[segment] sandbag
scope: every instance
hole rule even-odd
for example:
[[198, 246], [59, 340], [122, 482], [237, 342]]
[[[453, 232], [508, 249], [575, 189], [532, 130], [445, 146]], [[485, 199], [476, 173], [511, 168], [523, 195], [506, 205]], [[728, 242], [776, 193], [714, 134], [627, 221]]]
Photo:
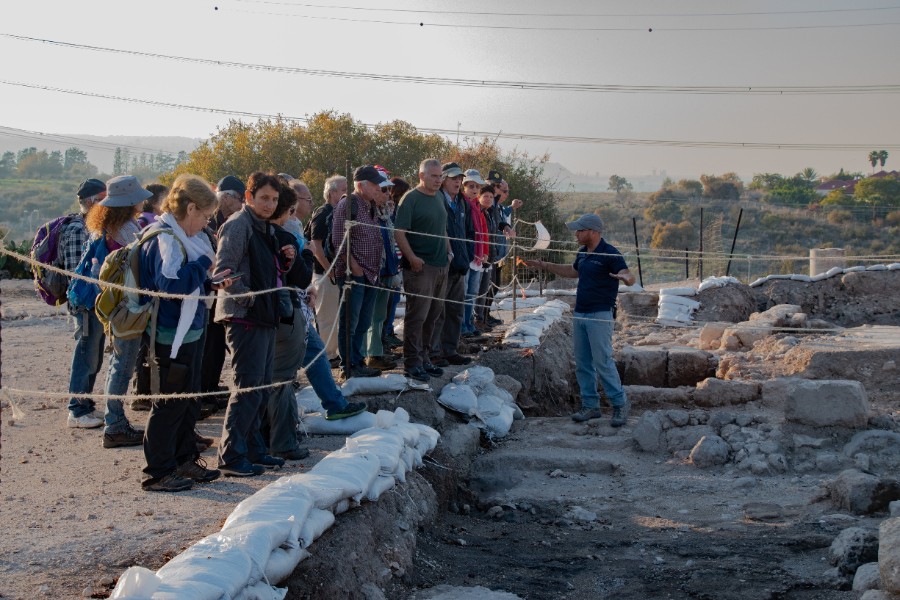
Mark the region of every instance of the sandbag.
[[266, 580], [273, 584], [277, 584], [287, 578], [294, 570], [301, 561], [312, 555], [298, 544], [296, 547], [288, 549], [278, 548], [273, 551], [266, 565], [265, 572]]
[[231, 538], [217, 533], [206, 537], [195, 543], [158, 570], [157, 574], [163, 582], [158, 591], [171, 594], [169, 598], [200, 600], [219, 600], [223, 597], [232, 598], [236, 596], [246, 587], [260, 580], [264, 572], [255, 564], [247, 553], [235, 546]]
[[300, 533], [299, 543], [305, 550], [329, 528], [335, 523], [335, 515], [330, 510], [313, 509], [307, 519]]
[[381, 494], [393, 488], [396, 484], [396, 478], [392, 475], [380, 475], [373, 483], [366, 497], [370, 501], [377, 501]]
[[699, 285], [698, 289], [699, 293], [712, 288], [722, 287], [729, 284], [740, 284], [739, 280], [730, 276], [723, 276], [717, 277], [713, 276], [707, 278]]
[[660, 296], [676, 295], [681, 296], [695, 296], [697, 293], [697, 289], [690, 287], [675, 287], [671, 288], [664, 288], [659, 291]]
[[370, 394], [378, 394], [390, 392], [398, 392], [406, 389], [407, 379], [403, 374], [392, 373], [375, 377], [353, 377], [344, 382], [341, 388], [342, 394], [346, 397], [357, 395]]
[[298, 408], [298, 413], [301, 415], [308, 413], [313, 413], [324, 412], [324, 409], [319, 398], [316, 394], [312, 386], [307, 386], [298, 391], [295, 395]]
[[134, 566], [128, 568], [119, 578], [110, 597], [115, 600], [151, 600], [151, 598], [160, 586], [161, 580], [154, 572], [146, 568], [138, 566]]
[[248, 586], [232, 600], [283, 600], [287, 593], [287, 588], [276, 588], [262, 581], [256, 583]]
[[445, 385], [437, 399], [438, 403], [446, 408], [465, 415], [473, 415], [477, 407], [477, 396], [471, 385], [463, 384], [450, 383]]
[[354, 483], [358, 491], [350, 497], [357, 503], [366, 493], [380, 470], [380, 462], [375, 456], [363, 453], [336, 452], [326, 456], [311, 469], [311, 473], [323, 473], [346, 479], [349, 483]]

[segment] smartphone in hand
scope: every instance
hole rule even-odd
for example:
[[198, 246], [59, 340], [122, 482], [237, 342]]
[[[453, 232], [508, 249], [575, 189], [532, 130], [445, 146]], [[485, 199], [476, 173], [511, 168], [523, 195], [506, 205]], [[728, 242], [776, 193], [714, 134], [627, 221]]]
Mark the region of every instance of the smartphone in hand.
[[239, 272], [235, 273], [232, 273], [228, 275], [216, 277], [211, 280], [212, 285], [220, 285], [227, 281], [232, 281], [241, 278], [243, 274]]

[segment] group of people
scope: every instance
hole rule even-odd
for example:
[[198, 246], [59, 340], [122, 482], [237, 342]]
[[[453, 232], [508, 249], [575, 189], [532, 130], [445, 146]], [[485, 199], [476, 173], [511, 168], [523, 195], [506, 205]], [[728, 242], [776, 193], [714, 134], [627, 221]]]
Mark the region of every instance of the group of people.
[[[103, 447], [143, 445], [146, 462], [142, 487], [154, 491], [177, 491], [224, 476], [253, 476], [309, 455], [296, 436], [298, 418], [292, 385], [302, 367], [330, 419], [348, 418], [366, 410], [366, 404], [345, 400], [331, 370], [340, 365], [340, 378], [375, 375], [399, 366], [386, 349], [402, 345], [405, 375], [423, 381], [442, 374], [441, 366], [471, 362], [457, 350], [461, 335], [474, 336], [498, 323], [489, 312], [507, 237], [514, 235], [509, 216], [520, 200], [507, 207], [508, 186], [496, 170], [485, 181], [478, 171], [427, 159], [421, 165], [416, 187], [375, 164], [355, 169], [351, 190], [345, 177], [333, 176], [324, 183], [324, 205], [312, 214], [312, 196], [305, 183], [286, 174], [255, 172], [245, 182], [230, 174], [213, 186], [198, 176], [180, 175], [169, 189], [156, 183], [143, 188], [133, 175], [83, 182], [77, 192], [79, 208], [59, 234], [59, 266], [68, 271], [99, 274], [98, 258], [118, 249], [137, 246], [140, 289], [163, 293], [157, 300], [142, 294], [141, 302], [158, 302], [154, 318], [141, 337], [124, 339], [108, 336], [90, 301], [77, 301], [70, 293], [68, 307], [77, 324], [70, 379], [69, 428], [103, 428]], [[202, 413], [217, 410], [222, 393], [228, 394], [216, 469], [208, 468], [199, 455], [215, 441], [198, 434], [196, 424]], [[172, 399], [135, 400], [131, 408], [150, 411], [145, 431], [131, 426], [120, 398], [133, 382], [138, 395], [180, 395]], [[99, 413], [91, 396], [109, 341], [105, 412]], [[402, 283], [407, 302], [402, 343], [392, 330]], [[233, 393], [220, 384], [226, 351], [231, 357]]]

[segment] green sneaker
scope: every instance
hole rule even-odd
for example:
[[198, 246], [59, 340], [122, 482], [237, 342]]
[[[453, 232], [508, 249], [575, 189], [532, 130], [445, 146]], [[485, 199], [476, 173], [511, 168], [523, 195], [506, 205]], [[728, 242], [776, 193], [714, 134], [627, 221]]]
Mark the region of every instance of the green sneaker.
[[326, 416], [326, 420], [337, 420], [351, 417], [362, 413], [367, 410], [366, 404], [361, 402], [350, 402], [341, 410], [333, 412], [328, 412]]

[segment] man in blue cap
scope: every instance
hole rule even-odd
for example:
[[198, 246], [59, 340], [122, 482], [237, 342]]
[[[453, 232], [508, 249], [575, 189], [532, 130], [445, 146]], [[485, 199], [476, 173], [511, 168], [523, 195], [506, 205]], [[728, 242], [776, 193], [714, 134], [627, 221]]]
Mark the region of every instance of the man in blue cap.
[[525, 261], [529, 267], [546, 270], [559, 276], [578, 279], [573, 328], [576, 375], [582, 399], [582, 408], [571, 417], [578, 423], [602, 417], [597, 383], [598, 376], [613, 409], [611, 426], [620, 427], [626, 424], [630, 407], [617, 371], [613, 354], [612, 339], [615, 321], [613, 312], [620, 282], [631, 286], [635, 281], [620, 252], [602, 238], [603, 222], [597, 214], [587, 214], [565, 225], [574, 231], [580, 246], [574, 264], [559, 264], [538, 260]]

